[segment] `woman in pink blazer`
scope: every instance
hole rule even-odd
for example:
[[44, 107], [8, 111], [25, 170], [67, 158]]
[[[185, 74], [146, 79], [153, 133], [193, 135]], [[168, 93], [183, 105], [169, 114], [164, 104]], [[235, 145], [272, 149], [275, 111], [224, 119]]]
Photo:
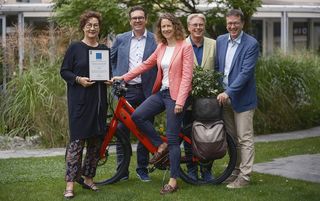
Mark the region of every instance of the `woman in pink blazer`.
[[[158, 146], [158, 150], [150, 160], [151, 164], [157, 163], [162, 157], [165, 154], [169, 151], [170, 165], [170, 180], [160, 191], [161, 194], [174, 193], [177, 189], [177, 177], [179, 176], [180, 160], [180, 145], [178, 136], [181, 126], [184, 108], [186, 100], [191, 90], [191, 85], [193, 69], [193, 63], [194, 59], [192, 46], [185, 42], [185, 36], [183, 27], [180, 21], [173, 15], [169, 13], [165, 13], [160, 16], [157, 24], [156, 37], [158, 44], [157, 48], [153, 54], [145, 61], [140, 65], [130, 71], [123, 76], [115, 77], [111, 80], [120, 79], [126, 82], [157, 65], [158, 71], [155, 83], [153, 87], [153, 95], [146, 99], [135, 111], [132, 115], [132, 119], [143, 133], [149, 136], [153, 143]], [[160, 137], [157, 133], [153, 125], [149, 120], [156, 115], [166, 110], [167, 127], [166, 125], [166, 134], [168, 138], [168, 143], [163, 143]]]

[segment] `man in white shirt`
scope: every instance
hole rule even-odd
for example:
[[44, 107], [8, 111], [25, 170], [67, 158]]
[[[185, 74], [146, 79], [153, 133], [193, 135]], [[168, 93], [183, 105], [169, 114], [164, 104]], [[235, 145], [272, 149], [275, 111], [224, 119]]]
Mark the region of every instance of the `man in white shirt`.
[[[145, 9], [139, 6], [133, 6], [129, 12], [129, 19], [132, 30], [118, 35], [111, 49], [111, 63], [113, 76], [120, 76], [126, 73], [145, 60], [153, 53], [157, 46], [153, 33], [146, 30], [147, 18], [147, 14]], [[154, 68], [125, 84], [128, 89], [126, 93], [126, 98], [131, 105], [135, 108], [141, 104], [145, 99], [151, 95], [153, 85], [156, 78], [157, 68]], [[136, 169], [137, 175], [141, 180], [146, 182], [151, 180], [148, 174], [147, 166], [149, 159], [149, 152], [139, 141], [137, 149], [137, 163], [138, 167]], [[118, 128], [125, 132], [129, 136], [129, 130], [121, 123]], [[127, 180], [129, 176], [129, 171], [127, 171], [125, 175], [122, 175], [122, 180]], [[121, 156], [118, 156], [118, 161], [121, 160]]]

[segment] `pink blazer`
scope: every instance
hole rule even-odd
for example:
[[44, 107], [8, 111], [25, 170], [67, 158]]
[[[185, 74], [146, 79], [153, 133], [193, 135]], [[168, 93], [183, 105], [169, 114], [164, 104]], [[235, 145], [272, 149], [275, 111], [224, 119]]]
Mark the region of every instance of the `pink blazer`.
[[[169, 88], [170, 94], [172, 99], [176, 101], [176, 104], [184, 106], [186, 100], [191, 90], [191, 85], [193, 73], [193, 67], [194, 57], [193, 50], [191, 44], [187, 43], [183, 40], [184, 41], [177, 41], [175, 49], [170, 63], [169, 70]], [[159, 43], [154, 53], [146, 60], [142, 64], [130, 71], [121, 77], [127, 82], [140, 74], [152, 68], [157, 63], [158, 70], [156, 80], [153, 87], [152, 93], [155, 93], [159, 91], [161, 87], [163, 74], [161, 66], [161, 61], [165, 52], [167, 46], [162, 43]]]

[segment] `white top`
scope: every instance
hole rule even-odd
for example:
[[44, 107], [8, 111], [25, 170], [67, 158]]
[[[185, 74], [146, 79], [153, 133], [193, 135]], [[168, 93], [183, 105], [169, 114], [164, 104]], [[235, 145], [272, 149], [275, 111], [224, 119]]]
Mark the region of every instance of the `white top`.
[[[145, 30], [144, 34], [140, 37], [139, 38], [135, 37], [134, 33], [132, 31], [132, 36], [130, 45], [129, 60], [129, 71], [131, 70], [142, 63], [143, 59], [143, 56], [146, 42], [147, 34], [147, 30]], [[141, 75], [140, 75], [135, 78], [129, 81], [128, 80], [128, 84], [137, 84], [141, 83]], [[123, 59], [125, 59], [124, 57]]]
[[164, 90], [169, 88], [169, 80], [168, 75], [169, 71], [169, 67], [173, 54], [175, 47], [169, 47], [167, 46], [163, 57], [161, 63], [161, 67], [163, 72], [162, 85], [160, 90]]

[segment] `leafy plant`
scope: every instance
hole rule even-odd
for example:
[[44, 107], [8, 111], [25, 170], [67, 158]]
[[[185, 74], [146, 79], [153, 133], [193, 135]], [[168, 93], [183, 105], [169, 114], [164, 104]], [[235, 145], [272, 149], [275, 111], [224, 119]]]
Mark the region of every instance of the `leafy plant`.
[[223, 91], [223, 88], [221, 82], [223, 76], [222, 73], [212, 70], [201, 68], [203, 67], [196, 66], [194, 69], [193, 73], [192, 88], [192, 96], [194, 97], [201, 98], [210, 97], [214, 97], [216, 96]]

